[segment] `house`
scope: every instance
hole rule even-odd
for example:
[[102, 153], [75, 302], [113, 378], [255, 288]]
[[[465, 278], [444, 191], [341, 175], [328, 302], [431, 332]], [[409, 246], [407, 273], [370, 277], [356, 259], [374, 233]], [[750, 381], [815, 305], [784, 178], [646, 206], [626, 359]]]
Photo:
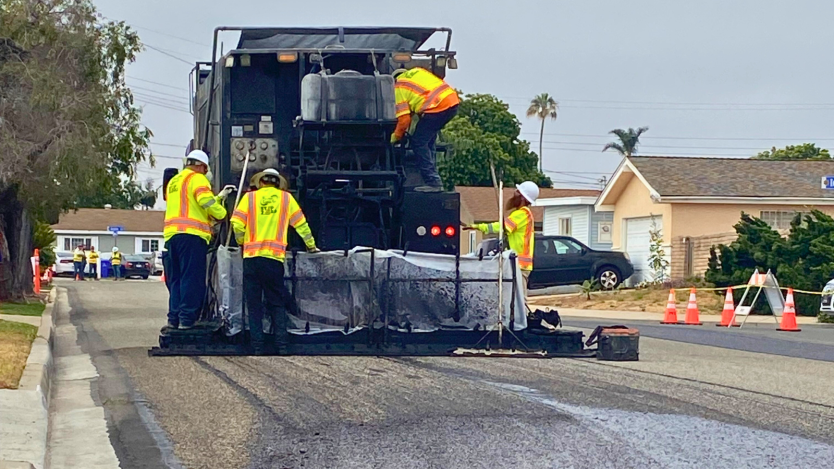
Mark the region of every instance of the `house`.
[[[148, 254], [162, 250], [163, 242], [163, 228], [165, 212], [149, 210], [91, 209], [85, 208], [69, 212], [61, 215], [57, 224], [51, 226], [57, 237], [56, 251], [71, 251], [81, 244], [94, 247], [100, 252], [110, 252], [115, 245], [125, 254]], [[117, 227], [123, 228], [116, 237], [108, 228]]]
[[[495, 188], [491, 187], [457, 186], [455, 191], [460, 194], [461, 204], [461, 221], [468, 224], [493, 222], [498, 220], [499, 214]], [[535, 222], [535, 232], [542, 233], [545, 220], [545, 208], [538, 203], [547, 200], [567, 198], [590, 197], [595, 198], [600, 192], [593, 190], [584, 190], [549, 188], [541, 188], [537, 205], [531, 208]], [[470, 231], [461, 233], [461, 254], [473, 253], [483, 239], [484, 235], [477, 231]], [[506, 187], [503, 194], [504, 200], [508, 200], [515, 191], [515, 187]]]
[[571, 236], [592, 249], [603, 250], [611, 250], [612, 244], [613, 212], [597, 211], [594, 206], [600, 191], [585, 191], [592, 195], [568, 197], [539, 198], [536, 205], [543, 208], [543, 220], [542, 235], [556, 235]]
[[785, 161], [720, 158], [654, 157], [632, 156], [624, 159], [596, 202], [595, 210], [613, 212], [612, 236], [614, 249], [627, 252], [637, 272], [630, 280], [635, 283], [652, 278], [648, 265], [651, 231], [662, 236], [661, 245], [670, 264], [667, 274], [676, 279], [703, 275], [706, 270], [710, 246], [731, 243], [736, 237], [734, 227], [743, 212], [763, 219], [775, 229], [787, 229], [795, 213], [818, 209], [830, 215], [834, 214], [834, 190], [822, 189], [821, 181], [834, 174], [834, 161]]

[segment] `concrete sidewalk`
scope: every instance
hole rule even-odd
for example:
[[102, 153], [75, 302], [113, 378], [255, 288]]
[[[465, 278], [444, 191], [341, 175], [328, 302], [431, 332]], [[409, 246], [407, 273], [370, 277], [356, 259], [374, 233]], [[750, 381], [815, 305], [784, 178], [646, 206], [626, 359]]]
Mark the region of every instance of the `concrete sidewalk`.
[[[625, 311], [591, 310], [554, 308], [554, 307], [529, 304], [528, 306], [533, 310], [540, 309], [545, 310], [556, 309], [561, 317], [573, 317], [582, 318], [605, 319], [624, 321], [662, 321], [664, 317], [663, 313]], [[775, 323], [772, 316], [750, 315], [746, 322], [750, 324]], [[718, 323], [721, 319], [721, 315], [714, 315], [700, 314], [700, 321], [707, 323]], [[817, 324], [817, 317], [809, 317], [797, 316], [797, 324]], [[678, 311], [678, 321], [683, 322], [686, 313]], [[742, 318], [738, 317], [736, 321], [740, 323]]]
[[39, 326], [37, 336], [32, 345], [18, 388], [0, 390], [0, 467], [18, 468], [35, 467], [39, 469], [44, 467], [49, 424], [48, 413], [50, 398], [51, 377], [53, 368], [52, 347], [53, 320], [52, 315], [57, 289], [53, 289], [50, 293], [48, 303], [41, 317], [2, 315], [2, 319], [30, 324]]

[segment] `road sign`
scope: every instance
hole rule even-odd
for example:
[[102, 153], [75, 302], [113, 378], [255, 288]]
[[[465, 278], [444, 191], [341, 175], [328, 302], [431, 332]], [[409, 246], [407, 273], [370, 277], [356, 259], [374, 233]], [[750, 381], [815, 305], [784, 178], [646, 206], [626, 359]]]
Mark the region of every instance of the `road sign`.
[[823, 176], [821, 179], [821, 188], [824, 189], [834, 189], [834, 176]]
[[113, 236], [118, 236], [118, 232], [124, 231], [124, 227], [122, 226], [109, 226], [108, 225], [107, 230], [113, 233]]

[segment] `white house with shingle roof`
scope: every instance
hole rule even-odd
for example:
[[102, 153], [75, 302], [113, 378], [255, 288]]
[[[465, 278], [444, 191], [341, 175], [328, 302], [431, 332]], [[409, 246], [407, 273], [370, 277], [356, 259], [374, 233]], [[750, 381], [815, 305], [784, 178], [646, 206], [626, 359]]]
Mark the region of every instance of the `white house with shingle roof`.
[[710, 246], [729, 242], [735, 239], [734, 226], [739, 220], [742, 212], [761, 218], [776, 229], [787, 229], [796, 213], [817, 209], [834, 216], [834, 190], [822, 188], [821, 181], [826, 176], [834, 176], [834, 161], [783, 161], [727, 158], [652, 157], [633, 156], [623, 160], [596, 202], [596, 210], [613, 212], [612, 240], [614, 249], [628, 253], [636, 272], [630, 280], [635, 283], [652, 277], [648, 265], [650, 232], [653, 223], [662, 231], [664, 248], [670, 261], [670, 275], [674, 278], [702, 276], [706, 269]]
[[[95, 209], [83, 208], [70, 211], [61, 215], [57, 224], [51, 226], [57, 237], [56, 251], [72, 251], [80, 244], [94, 247], [99, 251], [107, 253], [116, 245], [125, 254], [148, 254], [162, 250], [163, 240], [164, 211], [146, 210]], [[108, 227], [119, 227], [123, 229], [115, 237]]]

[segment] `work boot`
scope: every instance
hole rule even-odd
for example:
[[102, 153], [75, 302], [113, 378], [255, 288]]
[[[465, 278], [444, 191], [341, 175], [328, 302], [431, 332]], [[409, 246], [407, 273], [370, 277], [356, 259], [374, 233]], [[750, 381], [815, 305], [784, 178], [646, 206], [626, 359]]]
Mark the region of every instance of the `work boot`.
[[169, 322], [159, 331], [162, 333], [178, 329], [178, 324], [174, 324], [174, 323]]
[[191, 325], [179, 324], [178, 329], [181, 330], [190, 330], [194, 328], [194, 325]]
[[442, 185], [424, 185], [415, 187], [414, 190], [415, 192], [430, 193], [438, 193], [443, 191]]

